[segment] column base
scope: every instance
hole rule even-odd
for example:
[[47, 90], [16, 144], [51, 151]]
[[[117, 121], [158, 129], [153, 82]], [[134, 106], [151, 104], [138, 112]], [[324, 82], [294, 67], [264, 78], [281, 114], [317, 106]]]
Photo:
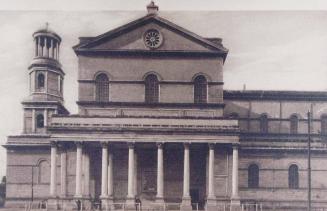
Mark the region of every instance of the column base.
[[74, 199], [71, 204], [72, 204], [73, 209], [80, 210], [81, 210], [81, 209], [83, 206], [83, 196], [81, 195], [76, 195], [75, 194]]
[[240, 198], [238, 197], [232, 197], [231, 202], [231, 211], [241, 211], [241, 207]]
[[183, 211], [188, 211], [192, 210], [191, 202], [191, 198], [188, 196], [189, 197], [184, 197], [182, 198], [182, 202], [180, 206], [180, 210]]
[[100, 196], [101, 204], [101, 209], [103, 210], [107, 210], [109, 205], [108, 202], [109, 197], [107, 196], [100, 195], [102, 196]]
[[156, 197], [155, 201], [155, 205], [153, 206], [155, 206], [155, 210], [159, 210], [160, 211], [165, 210], [164, 198], [162, 197]]
[[164, 198], [161, 196], [157, 197], [156, 196], [155, 203], [164, 203]]
[[210, 197], [207, 199], [206, 206], [206, 210], [209, 211], [216, 211], [217, 209], [217, 203], [216, 198], [212, 197]]
[[58, 210], [59, 206], [58, 208], [59, 203], [58, 202], [58, 198], [54, 197], [53, 198], [49, 198], [48, 200], [47, 207], [48, 210]]
[[137, 206], [135, 202], [135, 197], [127, 196], [125, 204], [125, 209], [128, 210], [137, 210]]

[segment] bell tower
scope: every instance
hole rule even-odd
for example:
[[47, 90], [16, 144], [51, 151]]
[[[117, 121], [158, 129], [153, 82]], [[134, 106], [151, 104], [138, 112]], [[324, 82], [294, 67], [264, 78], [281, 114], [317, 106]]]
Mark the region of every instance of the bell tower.
[[30, 65], [28, 68], [29, 72], [29, 97], [22, 102], [24, 110], [24, 133], [45, 133], [52, 114], [68, 114], [68, 112], [63, 105], [63, 89], [64, 73], [61, 65], [59, 61], [60, 46], [61, 40], [60, 36], [50, 29], [46, 23], [46, 27], [39, 30], [33, 33], [34, 43], [35, 48], [34, 51], [34, 56]]

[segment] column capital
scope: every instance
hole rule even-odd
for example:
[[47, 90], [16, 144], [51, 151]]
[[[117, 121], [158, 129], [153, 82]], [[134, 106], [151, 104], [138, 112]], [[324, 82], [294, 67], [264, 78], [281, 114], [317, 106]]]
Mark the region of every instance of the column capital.
[[208, 143], [209, 149], [214, 149], [216, 144], [214, 143]]
[[156, 145], [158, 148], [162, 149], [164, 145], [164, 142], [157, 142]]
[[67, 147], [68, 147], [68, 143], [62, 142], [60, 142], [59, 141], [58, 146], [61, 151], [66, 151]]
[[128, 148], [133, 149], [135, 148], [135, 142], [128, 142], [127, 144]]
[[233, 145], [232, 143], [232, 148], [235, 149], [239, 149], [240, 148], [240, 144], [238, 143], [234, 143]]
[[58, 142], [56, 141], [50, 141], [50, 146], [53, 147], [58, 147]]
[[83, 147], [84, 143], [80, 141], [76, 141], [74, 142], [76, 146], [77, 147]]
[[102, 148], [107, 148], [108, 146], [108, 142], [102, 141], [100, 143]]
[[191, 143], [189, 142], [185, 142], [184, 144], [183, 142], [184, 148], [188, 149], [190, 147]]

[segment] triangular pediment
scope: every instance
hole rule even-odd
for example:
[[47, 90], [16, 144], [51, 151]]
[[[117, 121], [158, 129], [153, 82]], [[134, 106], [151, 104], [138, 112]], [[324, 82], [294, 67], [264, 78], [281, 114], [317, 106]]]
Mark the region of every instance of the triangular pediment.
[[[206, 39], [168, 21], [156, 15], [148, 15], [146, 16], [103, 34], [96, 37], [88, 38], [81, 38], [81, 42], [74, 47], [75, 52], [84, 51], [102, 51], [100, 52], [109, 51], [149, 51], [172, 52], [198, 52], [217, 53], [225, 57], [227, 54], [228, 50], [222, 46], [221, 39]], [[157, 38], [159, 43], [158, 45], [150, 46], [154, 43], [150, 42], [153, 38], [156, 42], [155, 38]], [[153, 35], [159, 37], [154, 37], [150, 36], [153, 31], [156, 33]]]

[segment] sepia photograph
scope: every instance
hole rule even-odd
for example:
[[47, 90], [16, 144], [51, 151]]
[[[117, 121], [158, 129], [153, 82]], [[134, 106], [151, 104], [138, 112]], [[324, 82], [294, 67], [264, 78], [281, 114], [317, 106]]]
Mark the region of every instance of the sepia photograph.
[[327, 2], [320, 0], [229, 0], [179, 0], [69, 0], [2, 0], [0, 4], [0, 36], [2, 41], [0, 55], [0, 211], [192, 211], [327, 211]]

